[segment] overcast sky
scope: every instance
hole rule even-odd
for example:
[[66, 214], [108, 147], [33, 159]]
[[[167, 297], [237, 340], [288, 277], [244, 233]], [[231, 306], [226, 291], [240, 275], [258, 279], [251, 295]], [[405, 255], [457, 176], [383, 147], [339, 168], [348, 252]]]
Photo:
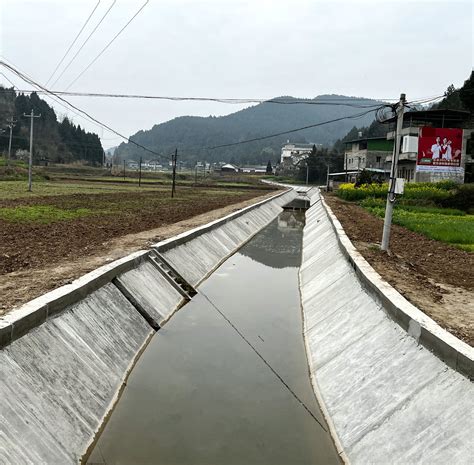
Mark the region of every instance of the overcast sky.
[[[210, 0], [204, 1], [152, 0], [99, 59], [69, 90], [77, 91], [164, 95], [168, 96], [249, 97], [269, 98], [282, 95], [309, 97], [330, 93], [378, 98], [394, 98], [404, 91], [409, 99], [442, 94], [451, 83], [459, 87], [471, 72], [473, 60], [473, 14], [471, 1], [316, 1]], [[0, 54], [43, 85], [46, 81], [99, 0], [28, 0], [0, 0]], [[73, 103], [127, 136], [180, 115], [222, 115], [238, 110], [241, 106], [207, 103], [122, 100], [67, 97]], [[94, 35], [54, 87], [63, 91], [143, 4], [146, 0], [118, 0]], [[71, 58], [114, 0], [102, 0], [70, 54]], [[99, 134], [105, 147], [117, 145], [121, 140], [72, 114], [75, 122]], [[32, 88], [0, 68], [21, 90]], [[64, 108], [54, 105], [59, 116], [67, 112]], [[0, 75], [0, 84], [9, 85], [4, 76]]]

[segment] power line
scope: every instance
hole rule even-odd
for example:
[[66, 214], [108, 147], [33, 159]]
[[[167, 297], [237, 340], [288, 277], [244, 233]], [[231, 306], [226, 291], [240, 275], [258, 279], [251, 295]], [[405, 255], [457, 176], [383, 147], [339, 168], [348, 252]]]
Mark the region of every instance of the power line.
[[134, 141], [128, 137], [120, 133], [106, 124], [101, 122], [83, 110], [72, 104], [60, 96], [49, 90], [44, 87], [11, 65], [0, 59], [0, 64], [22, 79], [22, 80], [35, 87], [37, 87], [60, 100], [70, 107], [91, 119], [94, 122], [127, 141], [144, 150], [158, 156], [163, 158], [167, 157], [167, 156], [154, 151]]
[[149, 0], [147, 0], [134, 15], [116, 35], [112, 39], [101, 51], [89, 64], [69, 85], [65, 90], [67, 90], [86, 72], [97, 60], [109, 47], [118, 37], [128, 26], [134, 19], [145, 7], [149, 2]]
[[355, 119], [363, 116], [369, 113], [377, 111], [379, 108], [383, 108], [386, 105], [379, 105], [376, 109], [372, 109], [353, 115], [341, 117], [334, 119], [298, 128], [292, 129], [269, 135], [265, 136], [258, 137], [237, 142], [208, 147], [204, 147], [205, 149], [212, 150], [219, 148], [234, 146], [243, 144], [267, 139], [308, 129], [324, 125], [343, 120], [348, 119]]
[[[13, 88], [18, 90], [17, 86], [15, 86], [15, 85], [4, 73], [0, 73], [0, 75], [1, 75], [11, 84]], [[8, 89], [2, 89], [2, 91], [7, 92], [10, 90]]]
[[[48, 98], [68, 111], [71, 112], [77, 116], [103, 130], [103, 126], [102, 126], [91, 119], [84, 116], [67, 106], [62, 103], [56, 98], [49, 93], [42, 90], [42, 88], [38, 85], [32, 84], [40, 90], [34, 90], [29, 93], [37, 92], [36, 93], [46, 94], [44, 98]], [[33, 78], [23, 71], [22, 71], [16, 66], [15, 66], [17, 70], [21, 72], [25, 76], [29, 78], [31, 82], [34, 82]], [[9, 61], [5, 57], [1, 56], [4, 60]], [[22, 91], [17, 91], [20, 93]]]
[[270, 364], [260, 353], [255, 347], [245, 336], [229, 318], [213, 303], [209, 297], [205, 294], [204, 294], [201, 289], [200, 293], [208, 302], [221, 316], [238, 335], [252, 350], [262, 361], [270, 370], [297, 401], [319, 426], [327, 433], [328, 431], [308, 407], [282, 377]]
[[[374, 108], [380, 106], [380, 102], [387, 102], [392, 99], [381, 99], [358, 97], [348, 97], [336, 99], [302, 99], [292, 98], [291, 100], [280, 98], [232, 98], [198, 97], [164, 96], [137, 94], [123, 94], [109, 93], [87, 92], [77, 92], [52, 90], [55, 94], [76, 97], [113, 98], [136, 99], [168, 100], [171, 101], [205, 101], [229, 104], [269, 103], [287, 105], [299, 104], [310, 105], [320, 105], [347, 106], [357, 108]], [[408, 102], [406, 104], [418, 104], [427, 103], [445, 97], [445, 94], [433, 97], [426, 97]], [[48, 93], [44, 91], [30, 90], [16, 90], [21, 93]], [[356, 103], [357, 100], [368, 103]], [[373, 104], [368, 104], [371, 101], [377, 102]]]
[[52, 85], [53, 87], [63, 75], [73, 62], [84, 47], [98, 28], [109, 13], [116, 2], [116, 0], [114, 0], [110, 7], [107, 10], [98, 23], [89, 35], [85, 40], [72, 58], [68, 63], [61, 73], [56, 79]]
[[[358, 108], [370, 108], [379, 106], [381, 102], [386, 100], [376, 100], [368, 98], [346, 98], [326, 100], [327, 99], [298, 99], [294, 98], [285, 100], [281, 98], [226, 98], [204, 97], [157, 96], [155, 95], [131, 94], [99, 93], [89, 92], [76, 92], [51, 90], [56, 94], [60, 95], [82, 97], [114, 98], [135, 99], [149, 99], [179, 101], [205, 101], [230, 104], [265, 103], [270, 103], [286, 105], [298, 104], [313, 105], [331, 105], [352, 106]], [[26, 93], [31, 93], [33, 92], [42, 93], [46, 92], [33, 90], [20, 90], [17, 92]], [[377, 103], [372, 104], [354, 103], [358, 100], [368, 102], [372, 100]]]
[[101, 1], [102, 0], [98, 0], [97, 4], [95, 6], [85, 22], [78, 33], [75, 37], [73, 41], [70, 45], [50, 76], [45, 84], [46, 87], [50, 81], [72, 48], [76, 42], [82, 32], [90, 20], [99, 5]]

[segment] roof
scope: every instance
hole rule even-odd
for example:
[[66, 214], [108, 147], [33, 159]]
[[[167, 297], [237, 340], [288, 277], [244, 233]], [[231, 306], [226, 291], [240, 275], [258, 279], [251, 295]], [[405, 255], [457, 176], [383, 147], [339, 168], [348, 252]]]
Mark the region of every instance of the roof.
[[234, 165], [228, 164], [224, 164], [226, 165], [221, 166], [221, 168], [236, 169], [237, 169]]
[[381, 136], [379, 137], [365, 137], [344, 142], [345, 143], [352, 143], [364, 141], [373, 140], [387, 140], [386, 136]]
[[[430, 122], [436, 122], [440, 121], [444, 119], [445, 122], [451, 122], [455, 121], [460, 122], [464, 121], [470, 118], [471, 114], [469, 111], [460, 110], [442, 109], [436, 109], [434, 110], [412, 111], [404, 113], [404, 121], [412, 119]], [[382, 122], [384, 123], [392, 123], [396, 122], [397, 116], [392, 117]]]

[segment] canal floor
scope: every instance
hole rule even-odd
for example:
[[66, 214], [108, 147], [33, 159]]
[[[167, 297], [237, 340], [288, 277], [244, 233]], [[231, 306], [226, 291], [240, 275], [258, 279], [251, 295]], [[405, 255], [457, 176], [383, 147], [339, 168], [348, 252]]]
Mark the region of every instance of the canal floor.
[[[340, 464], [337, 454], [314, 396], [309, 377], [303, 337], [298, 279], [298, 267], [300, 263], [303, 218], [292, 212], [284, 212], [216, 270], [199, 288], [199, 293], [168, 322], [153, 338], [132, 372], [120, 400], [88, 460], [88, 464], [179, 465]], [[290, 391], [289, 387], [313, 414], [308, 412]], [[271, 366], [288, 386], [284, 385], [262, 358]], [[225, 314], [235, 329], [215, 308]], [[248, 343], [258, 351], [260, 358]]]

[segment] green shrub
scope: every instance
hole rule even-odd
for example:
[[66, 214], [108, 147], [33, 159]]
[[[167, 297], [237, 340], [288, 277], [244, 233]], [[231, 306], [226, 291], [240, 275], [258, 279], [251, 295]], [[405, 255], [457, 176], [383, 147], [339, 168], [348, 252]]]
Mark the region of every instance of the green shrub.
[[474, 184], [472, 183], [466, 184], [458, 185], [457, 188], [451, 196], [446, 198], [441, 201], [441, 205], [444, 207], [454, 208], [463, 210], [467, 212], [474, 212]]

